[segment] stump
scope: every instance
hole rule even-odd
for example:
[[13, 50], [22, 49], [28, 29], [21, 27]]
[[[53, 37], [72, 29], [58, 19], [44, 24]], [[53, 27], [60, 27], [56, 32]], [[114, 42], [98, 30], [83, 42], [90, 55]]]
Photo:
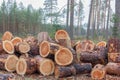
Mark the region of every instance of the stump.
[[58, 65], [65, 66], [70, 65], [71, 64], [73, 60], [73, 56], [72, 52], [68, 49], [67, 48], [63, 48], [59, 50], [55, 53], [55, 61]]
[[13, 54], [14, 52], [14, 46], [11, 41], [6, 40], [2, 42], [2, 44], [3, 50], [9, 54]]
[[0, 69], [3, 70], [7, 70], [9, 72], [14, 72], [15, 70], [16, 64], [18, 60], [18, 58], [14, 55], [13, 55], [4, 54], [0, 55]]
[[16, 66], [16, 70], [17, 74], [23, 75], [27, 74], [31, 74], [35, 72], [36, 70], [36, 60], [33, 58], [20, 58], [17, 63]]
[[54, 62], [52, 60], [40, 57], [41, 56], [36, 56], [35, 58], [37, 62], [37, 71], [43, 75], [44, 75], [44, 76], [53, 74], [54, 70]]
[[112, 74], [120, 76], [120, 63], [116, 63], [110, 62], [106, 65], [106, 71], [108, 74]]
[[55, 78], [60, 78], [67, 77], [71, 76], [76, 75], [76, 70], [73, 66], [69, 66], [65, 67], [66, 66], [62, 67], [64, 66], [56, 66], [55, 69], [55, 73], [54, 71]]
[[106, 70], [104, 65], [98, 64], [97, 65], [96, 64], [92, 70], [91, 75], [92, 79], [98, 80], [105, 79], [106, 74]]
[[2, 41], [9, 40], [11, 40], [13, 37], [12, 33], [8, 31], [7, 31], [3, 34], [2, 39]]
[[14, 46], [22, 42], [22, 38], [18, 37], [14, 37], [11, 41]]

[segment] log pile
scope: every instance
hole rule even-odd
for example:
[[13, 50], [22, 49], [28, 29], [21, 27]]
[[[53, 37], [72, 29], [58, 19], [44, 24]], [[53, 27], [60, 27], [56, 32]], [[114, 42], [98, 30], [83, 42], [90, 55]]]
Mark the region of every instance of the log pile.
[[[22, 38], [17, 36], [14, 37], [14, 36], [11, 32], [7, 31], [4, 33], [0, 42], [0, 70], [5, 70], [9, 72], [15, 72], [20, 75], [24, 75], [37, 73], [42, 75], [45, 76], [54, 75], [56, 79], [57, 78], [60, 78], [72, 76], [76, 76], [78, 74], [91, 74], [91, 78], [93, 79], [102, 80], [100, 79], [105, 79], [106, 74], [109, 74], [120, 75], [119, 66], [120, 68], [120, 40], [118, 39], [109, 39], [108, 43], [104, 41], [98, 42], [96, 45], [93, 41], [89, 40], [85, 40], [76, 42], [76, 43], [71, 40], [68, 34], [65, 30], [57, 30], [55, 34], [55, 39], [51, 39], [47, 32], [40, 32], [36, 38], [32, 36], [27, 36], [26, 38]], [[3, 77], [3, 78], [7, 75], [2, 75]]]

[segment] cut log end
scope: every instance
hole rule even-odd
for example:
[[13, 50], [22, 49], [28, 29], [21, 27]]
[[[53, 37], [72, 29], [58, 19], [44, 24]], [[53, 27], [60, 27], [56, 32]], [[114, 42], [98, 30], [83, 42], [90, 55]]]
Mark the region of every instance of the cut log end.
[[14, 47], [11, 41], [6, 40], [4, 41], [3, 42], [3, 48], [7, 53], [12, 54], [14, 53]]
[[11, 32], [7, 31], [3, 34], [2, 39], [2, 41], [9, 40], [11, 40], [13, 36]]
[[57, 40], [62, 39], [66, 39], [70, 40], [70, 38], [68, 34], [65, 30], [58, 30], [55, 34], [55, 39], [58, 43], [59, 41]]
[[62, 65], [65, 66], [71, 64], [73, 60], [73, 54], [72, 53], [69, 49], [65, 48], [61, 48], [63, 49], [58, 50], [55, 55], [55, 60], [58, 65]]
[[95, 65], [91, 73], [92, 80], [93, 79], [95, 79], [100, 80], [105, 78], [106, 72], [105, 67], [103, 65], [99, 64]]
[[5, 68], [8, 72], [12, 72], [16, 70], [16, 66], [18, 59], [19, 58], [14, 55], [9, 55], [5, 63]]
[[20, 37], [16, 37], [12, 39], [11, 42], [12, 42], [14, 46], [22, 42], [22, 39]]
[[47, 57], [49, 54], [50, 50], [50, 46], [48, 41], [43, 41], [40, 45], [39, 52], [40, 50], [40, 55], [43, 57]]
[[102, 42], [98, 42], [96, 45], [96, 47], [106, 47], [106, 45], [107, 45], [105, 41], [100, 41]]
[[54, 62], [52, 60], [46, 59], [42, 61], [40, 67], [40, 72], [44, 75], [48, 75], [53, 74], [55, 66], [54, 68]]
[[30, 45], [28, 44], [29, 43], [23, 42], [19, 44], [19, 51], [22, 53], [26, 53], [30, 51]]
[[17, 63], [16, 66], [16, 70], [17, 74], [22, 75], [24, 75], [26, 73], [27, 65], [27, 64], [24, 58], [20, 58]]

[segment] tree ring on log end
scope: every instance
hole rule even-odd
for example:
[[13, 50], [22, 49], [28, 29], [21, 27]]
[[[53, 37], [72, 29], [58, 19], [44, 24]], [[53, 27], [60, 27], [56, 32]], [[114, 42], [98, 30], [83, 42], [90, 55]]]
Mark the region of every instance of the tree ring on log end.
[[9, 55], [7, 58], [6, 62], [5, 63], [5, 68], [8, 72], [12, 72], [15, 71], [17, 62], [18, 61], [18, 57], [17, 57], [14, 55]]
[[12, 39], [11, 41], [15, 47], [16, 44], [17, 46], [17, 44], [22, 42], [22, 39], [20, 37], [16, 37]]
[[30, 46], [27, 42], [23, 42], [19, 44], [19, 51], [22, 53], [28, 53], [26, 52], [30, 51]]
[[40, 49], [40, 55], [43, 57], [47, 57], [49, 55], [50, 49], [50, 45], [48, 41], [43, 41], [40, 45], [39, 49], [40, 47], [39, 51]]
[[26, 73], [27, 65], [27, 64], [24, 58], [20, 58], [17, 63], [16, 66], [16, 70], [17, 74], [24, 75]]
[[41, 62], [41, 64], [39, 68], [41, 69], [39, 69], [42, 74], [44, 75], [48, 75], [53, 74], [55, 66], [54, 67], [54, 62], [52, 60], [47, 59], [43, 60], [43, 62]]
[[7, 31], [3, 34], [2, 39], [2, 41], [9, 40], [11, 40], [13, 36], [11, 32]]
[[65, 30], [58, 30], [55, 34], [55, 40], [58, 42], [59, 39], [66, 39], [70, 40], [70, 38], [68, 34]]
[[7, 53], [12, 54], [14, 53], [14, 47], [11, 41], [6, 40], [4, 41], [3, 42], [3, 48]]
[[73, 55], [70, 50], [66, 48], [61, 48], [63, 49], [58, 50], [55, 55], [55, 60], [58, 65], [62, 65], [65, 66], [71, 64], [73, 60]]

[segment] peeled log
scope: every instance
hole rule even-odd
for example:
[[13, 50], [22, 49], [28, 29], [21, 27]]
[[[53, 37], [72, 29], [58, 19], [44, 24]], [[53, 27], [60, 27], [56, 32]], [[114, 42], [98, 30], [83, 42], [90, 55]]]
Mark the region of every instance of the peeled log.
[[45, 76], [48, 75], [49, 75], [53, 74], [55, 66], [54, 67], [54, 62], [52, 60], [40, 57], [41, 56], [36, 56], [35, 58], [37, 62], [37, 71]]
[[119, 75], [120, 77], [120, 63], [116, 63], [110, 62], [106, 65], [106, 72], [109, 74]]
[[36, 70], [36, 60], [33, 58], [20, 58], [17, 63], [16, 66], [16, 70], [17, 74], [23, 75], [26, 74], [31, 74], [35, 72]]
[[41, 41], [46, 41], [53, 42], [49, 35], [48, 36], [48, 32], [40, 32], [39, 34], [38, 32], [37, 38], [39, 43], [43, 42]]
[[2, 42], [2, 46], [5, 52], [10, 53], [8, 54], [13, 54], [14, 52], [14, 46], [11, 41], [6, 40]]
[[97, 65], [96, 64], [92, 70], [91, 75], [92, 79], [98, 80], [105, 79], [106, 74], [106, 70], [104, 65], [98, 64]]
[[8, 31], [7, 31], [3, 34], [2, 39], [2, 41], [9, 40], [11, 40], [13, 37], [12, 33]]
[[90, 73], [92, 69], [92, 64], [90, 63], [76, 63], [78, 64], [73, 64], [73, 66], [74, 66], [76, 70], [76, 74], [81, 74]]
[[22, 42], [18, 44], [15, 46], [16, 53], [17, 52], [22, 53], [26, 53], [30, 51], [30, 45], [26, 42]]
[[14, 46], [22, 42], [22, 38], [18, 37], [14, 37], [11, 41]]
[[16, 64], [18, 60], [18, 58], [14, 55], [13, 55], [4, 54], [0, 55], [0, 69], [4, 70], [8, 70], [6, 71], [11, 72], [15, 71]]
[[70, 65], [73, 61], [73, 56], [72, 52], [68, 49], [67, 48], [63, 48], [59, 50], [55, 53], [55, 60], [58, 65], [65, 66]]
[[54, 71], [55, 78], [60, 78], [67, 77], [71, 76], [76, 75], [76, 69], [72, 66], [65, 66], [67, 67], [60, 66], [56, 66], [55, 69], [55, 73]]
[[101, 48], [103, 47], [99, 48], [91, 52], [87, 51], [81, 52], [80, 55], [80, 61], [86, 63], [92, 63], [92, 65], [101, 64], [106, 64], [107, 62], [107, 53], [106, 48]]
[[15, 80], [15, 75], [13, 74], [0, 74], [0, 80]]
[[120, 63], [120, 53], [108, 53], [108, 61], [111, 62]]
[[39, 47], [39, 52], [42, 57], [48, 57], [48, 56], [56, 53], [61, 47], [58, 45], [54, 43], [49, 43], [48, 41], [45, 41], [41, 42], [41, 43]]
[[107, 45], [109, 54], [110, 53], [119, 53], [120, 51], [120, 40], [116, 38], [112, 38], [108, 40], [108, 44]]

